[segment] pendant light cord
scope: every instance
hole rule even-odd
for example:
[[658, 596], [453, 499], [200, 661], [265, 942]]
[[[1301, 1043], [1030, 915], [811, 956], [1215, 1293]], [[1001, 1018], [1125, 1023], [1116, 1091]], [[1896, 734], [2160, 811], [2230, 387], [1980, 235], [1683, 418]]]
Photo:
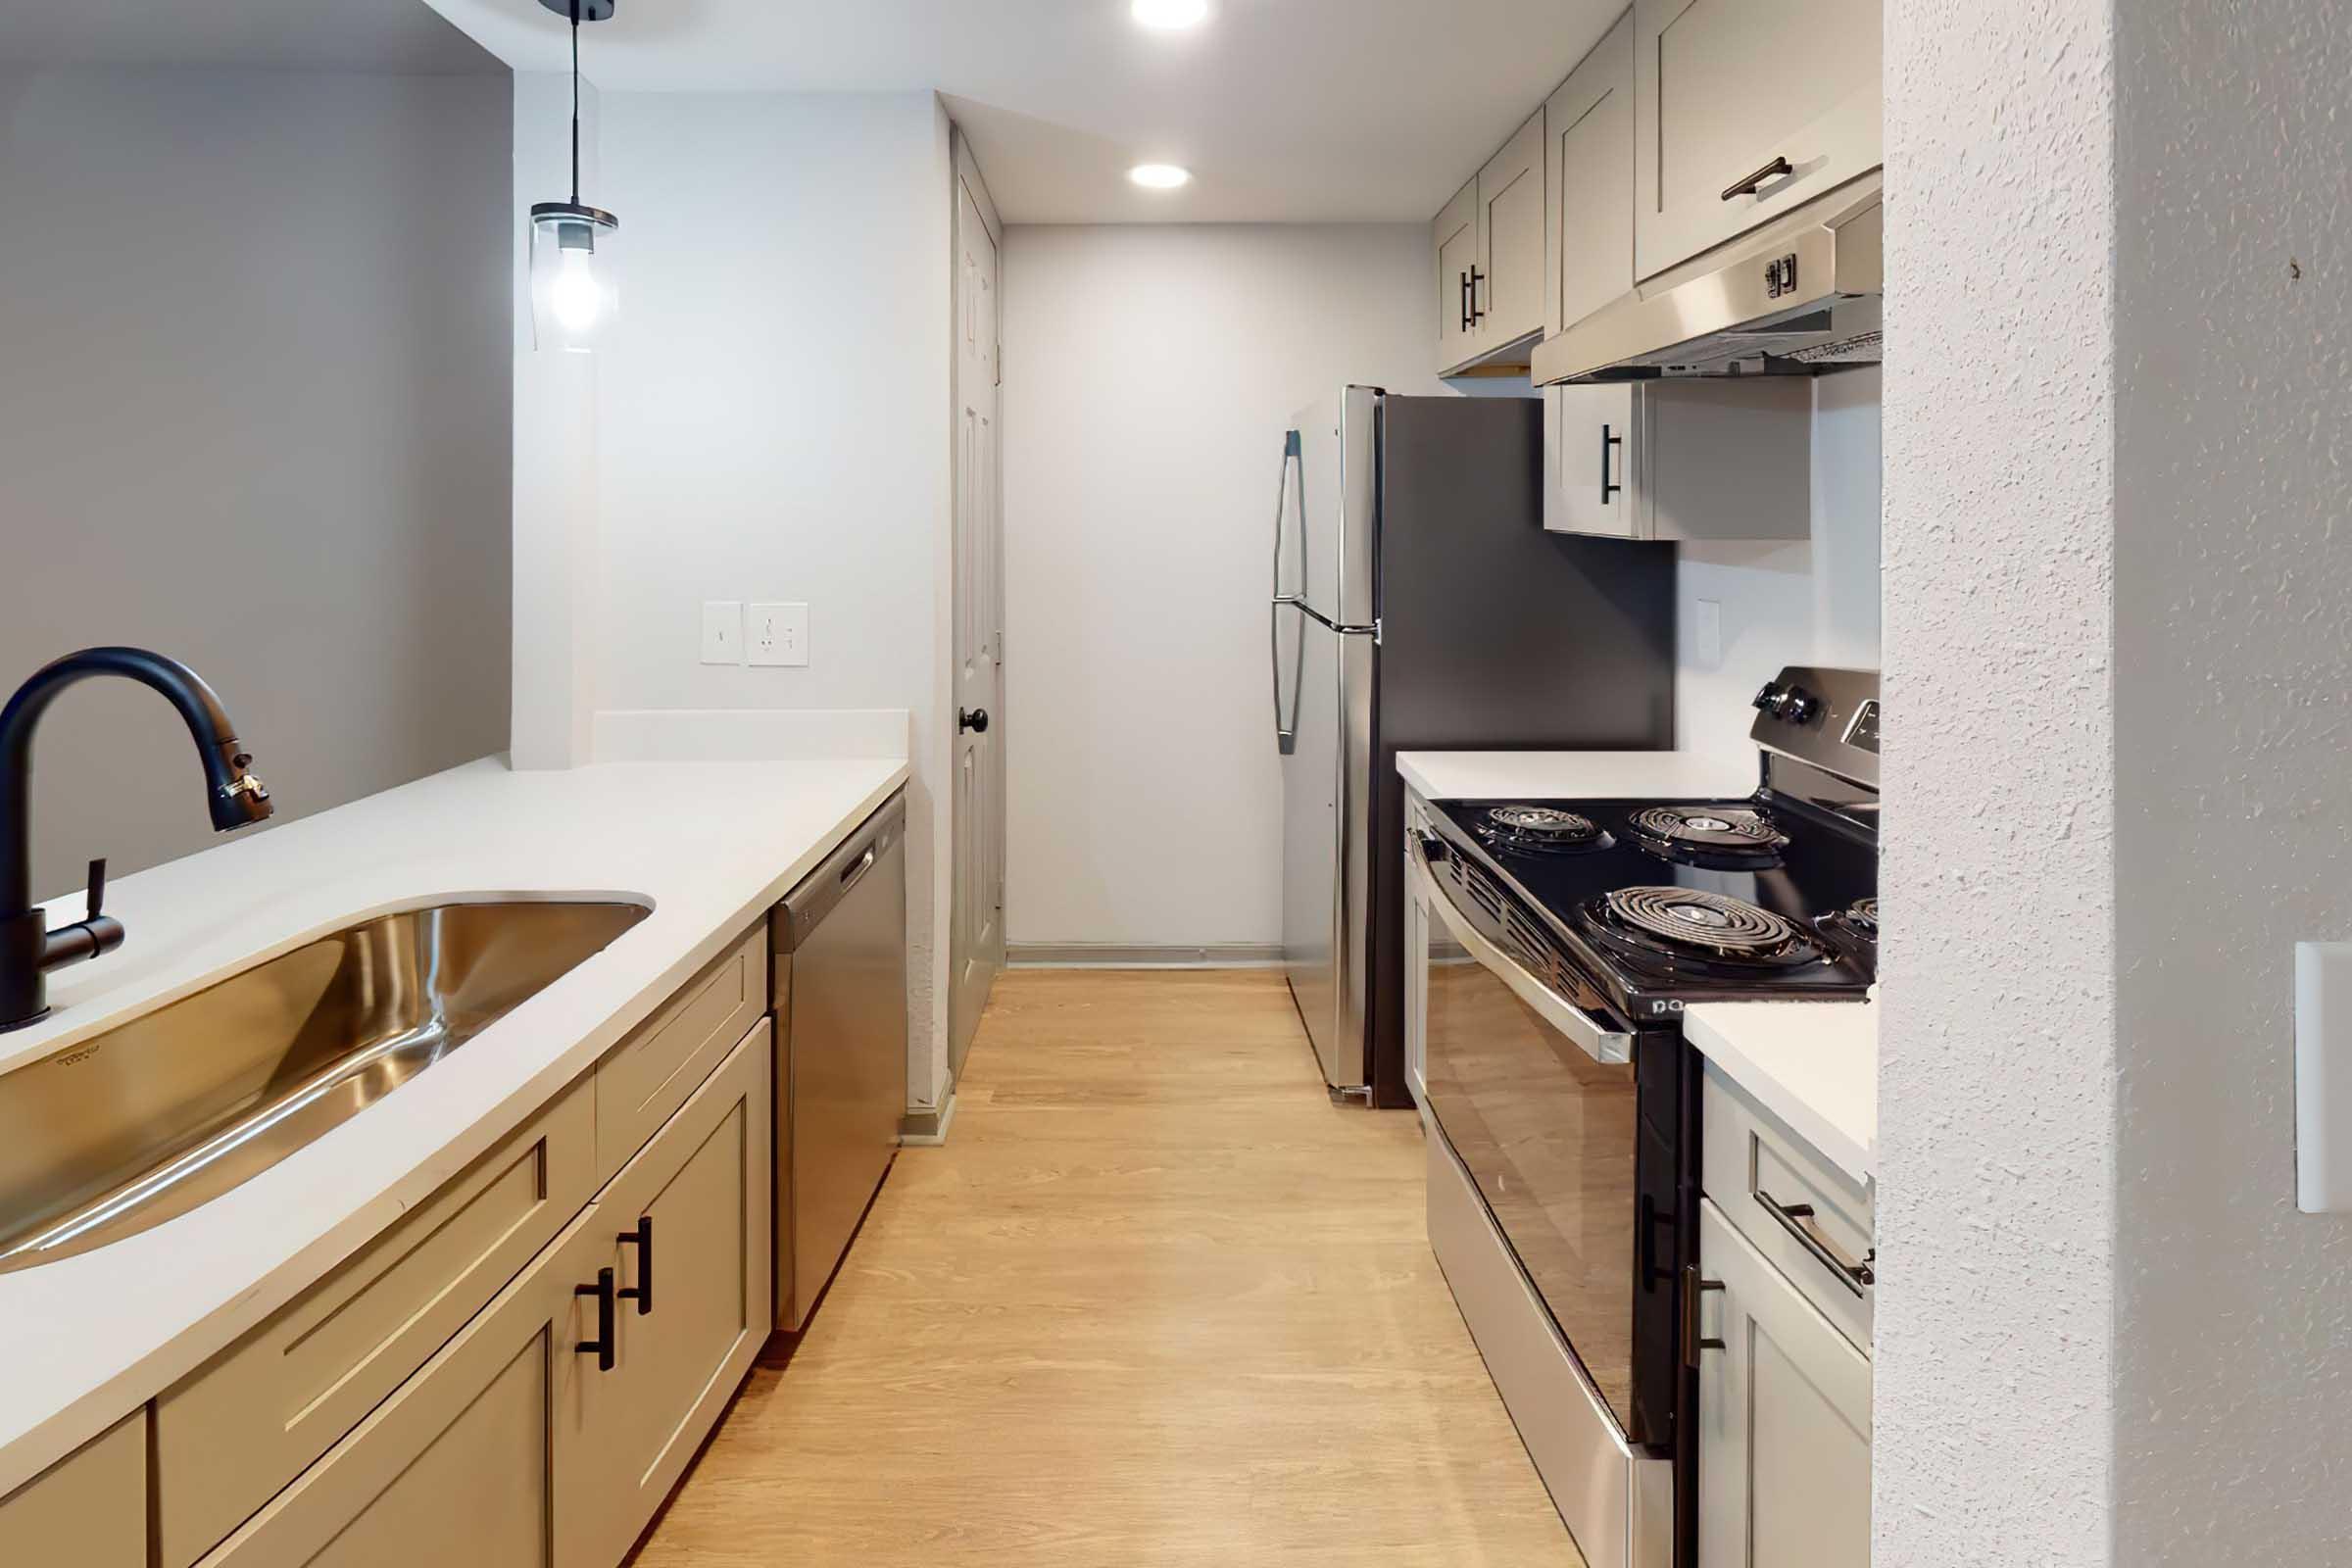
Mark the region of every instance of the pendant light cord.
[[571, 0], [570, 14], [571, 33], [572, 113], [571, 123], [571, 204], [576, 208], [580, 203], [580, 104], [579, 36], [581, 0]]

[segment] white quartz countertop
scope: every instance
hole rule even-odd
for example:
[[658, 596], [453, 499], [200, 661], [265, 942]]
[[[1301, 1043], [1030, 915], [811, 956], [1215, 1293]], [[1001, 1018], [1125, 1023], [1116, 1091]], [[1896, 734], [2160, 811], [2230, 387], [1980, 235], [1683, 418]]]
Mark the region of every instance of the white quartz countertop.
[[1878, 1004], [1805, 1002], [1713, 1004], [1690, 1006], [1683, 1016], [1684, 1033], [1697, 1050], [1831, 1162], [1859, 1183], [1869, 1184], [1876, 1176], [1876, 1088], [1878, 1054]]
[[1753, 794], [1760, 780], [1754, 752], [1741, 755], [1654, 752], [1406, 752], [1398, 754], [1397, 770], [1409, 785], [1426, 800], [1487, 800], [1578, 797], [1599, 799], [1638, 797], [1738, 799]]
[[90, 1252], [0, 1277], [0, 1496], [30, 1479], [252, 1328], [533, 1114], [790, 889], [908, 777], [900, 760], [601, 765], [568, 772], [515, 773], [494, 758], [218, 847], [110, 885], [109, 908], [129, 934], [122, 952], [52, 977], [50, 1019], [0, 1039], [0, 1073], [360, 918], [399, 908], [501, 895], [620, 897], [652, 906], [650, 916], [411, 1083], [259, 1177], [184, 1216]]

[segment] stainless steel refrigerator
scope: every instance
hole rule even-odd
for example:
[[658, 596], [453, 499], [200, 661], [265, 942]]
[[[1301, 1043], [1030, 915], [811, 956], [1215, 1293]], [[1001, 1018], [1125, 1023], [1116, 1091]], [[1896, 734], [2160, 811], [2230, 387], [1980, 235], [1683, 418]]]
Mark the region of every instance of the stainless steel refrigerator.
[[1675, 546], [1551, 534], [1542, 527], [1542, 402], [1530, 398], [1395, 397], [1375, 387], [1352, 386], [1298, 416], [1286, 435], [1273, 554], [1272, 646], [1274, 715], [1284, 790], [1284, 954], [1290, 986], [1331, 1089], [1382, 1104], [1408, 1104], [1403, 1073], [1403, 791], [1394, 758], [1405, 750], [1656, 749], [1674, 744]]

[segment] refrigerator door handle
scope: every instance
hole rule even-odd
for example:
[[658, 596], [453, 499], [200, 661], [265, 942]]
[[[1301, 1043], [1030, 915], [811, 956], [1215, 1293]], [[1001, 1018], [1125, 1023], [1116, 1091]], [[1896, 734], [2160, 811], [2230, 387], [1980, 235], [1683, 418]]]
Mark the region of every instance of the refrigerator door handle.
[[1274, 532], [1272, 565], [1272, 603], [1277, 607], [1305, 604], [1303, 593], [1286, 593], [1281, 582], [1287, 520], [1291, 512], [1292, 480], [1295, 470], [1298, 475], [1299, 504], [1301, 513], [1300, 545], [1301, 576], [1304, 570], [1305, 535], [1303, 525], [1303, 482], [1302, 444], [1300, 432], [1295, 429], [1286, 432]]
[[1300, 628], [1301, 638], [1295, 661], [1291, 708], [1286, 717], [1284, 706], [1280, 633], [1281, 617], [1286, 610], [1299, 611], [1303, 622], [1304, 611], [1298, 600], [1276, 597], [1270, 611], [1270, 643], [1275, 729], [1279, 752], [1284, 756], [1292, 755], [1296, 746], [1298, 715], [1298, 688], [1303, 672], [1303, 623]]

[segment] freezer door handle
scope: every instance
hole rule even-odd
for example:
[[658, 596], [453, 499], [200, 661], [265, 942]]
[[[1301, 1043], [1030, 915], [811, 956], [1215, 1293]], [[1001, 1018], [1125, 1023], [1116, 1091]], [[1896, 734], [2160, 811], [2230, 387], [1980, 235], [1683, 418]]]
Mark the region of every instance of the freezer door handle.
[[1301, 576], [1305, 565], [1305, 551], [1302, 442], [1300, 431], [1295, 429], [1286, 432], [1274, 531], [1272, 565], [1272, 602], [1277, 607], [1305, 604], [1303, 593], [1286, 592], [1283, 585], [1283, 564], [1288, 520], [1292, 511], [1293, 476], [1298, 475], [1300, 518], [1299, 540]]

